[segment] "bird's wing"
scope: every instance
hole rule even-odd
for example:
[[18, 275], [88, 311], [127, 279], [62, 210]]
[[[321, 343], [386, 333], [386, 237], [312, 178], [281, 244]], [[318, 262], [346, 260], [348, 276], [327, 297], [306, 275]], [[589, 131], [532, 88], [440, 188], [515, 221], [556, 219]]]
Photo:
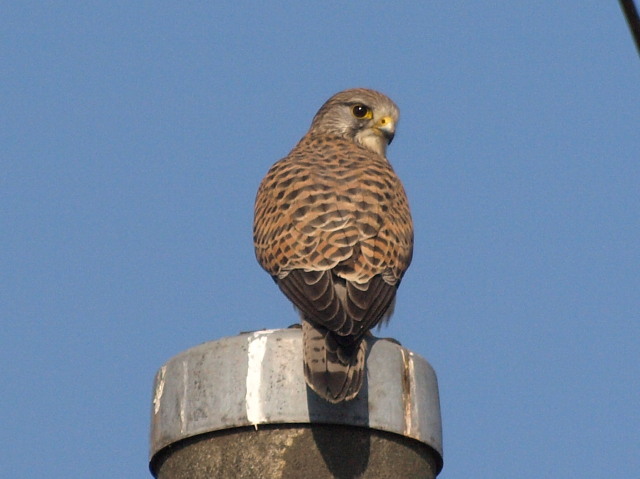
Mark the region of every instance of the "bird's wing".
[[274, 165], [261, 183], [256, 201], [254, 228], [254, 242], [258, 261], [276, 280], [283, 291], [302, 313], [311, 320], [339, 334], [359, 337], [380, 321], [393, 301], [398, 284], [411, 259], [413, 230], [406, 196], [400, 182], [386, 160], [345, 140], [334, 139], [330, 141], [312, 140], [305, 143], [304, 139], [290, 155]]

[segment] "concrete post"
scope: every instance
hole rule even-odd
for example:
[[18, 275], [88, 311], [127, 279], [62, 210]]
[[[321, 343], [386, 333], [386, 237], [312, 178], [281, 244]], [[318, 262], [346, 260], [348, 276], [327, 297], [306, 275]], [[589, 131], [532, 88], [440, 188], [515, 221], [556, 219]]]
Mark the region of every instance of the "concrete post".
[[267, 478], [390, 478], [435, 478], [442, 468], [442, 437], [438, 390], [435, 372], [424, 359], [393, 342], [380, 339], [369, 339], [368, 372], [362, 391], [355, 400], [334, 405], [322, 400], [306, 387], [303, 376], [301, 329], [254, 331], [206, 343], [188, 350], [169, 360], [156, 375], [152, 408], [150, 447], [150, 469], [156, 479]]

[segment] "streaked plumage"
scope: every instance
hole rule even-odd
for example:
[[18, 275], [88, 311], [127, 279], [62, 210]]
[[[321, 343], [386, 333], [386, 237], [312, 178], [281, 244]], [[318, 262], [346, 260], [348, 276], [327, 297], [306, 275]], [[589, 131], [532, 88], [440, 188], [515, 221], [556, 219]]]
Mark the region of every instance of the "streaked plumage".
[[353, 89], [334, 94], [318, 111], [308, 132], [287, 156], [273, 165], [260, 185], [255, 204], [254, 241], [257, 260], [301, 313], [303, 330], [305, 374], [308, 386], [331, 403], [353, 399], [362, 387], [367, 343], [362, 339], [371, 329], [391, 314], [397, 288], [411, 260], [413, 243], [412, 221], [404, 188], [385, 157], [387, 145], [393, 137], [399, 110], [390, 99], [375, 90]]

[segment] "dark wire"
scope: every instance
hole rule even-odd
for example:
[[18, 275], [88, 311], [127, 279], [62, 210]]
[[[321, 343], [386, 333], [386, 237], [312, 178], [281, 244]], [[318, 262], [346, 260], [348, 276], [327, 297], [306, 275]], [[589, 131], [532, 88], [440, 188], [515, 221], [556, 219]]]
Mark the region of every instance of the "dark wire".
[[636, 47], [640, 55], [640, 18], [639, 16], [633, 0], [619, 0], [624, 13], [632, 35], [635, 41]]

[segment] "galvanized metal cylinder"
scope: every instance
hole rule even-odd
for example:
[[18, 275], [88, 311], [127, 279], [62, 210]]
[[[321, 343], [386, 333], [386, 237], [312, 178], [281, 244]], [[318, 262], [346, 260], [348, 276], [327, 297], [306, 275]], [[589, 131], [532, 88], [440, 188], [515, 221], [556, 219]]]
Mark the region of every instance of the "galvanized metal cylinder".
[[434, 478], [442, 469], [442, 433], [437, 381], [434, 371], [424, 359], [394, 342], [381, 339], [368, 339], [367, 378], [358, 397], [350, 402], [330, 404], [313, 393], [305, 384], [302, 363], [302, 335], [300, 329], [255, 331], [202, 344], [177, 355], [160, 368], [155, 378], [150, 441], [150, 469], [157, 479], [244, 478], [320, 478], [345, 477]]

